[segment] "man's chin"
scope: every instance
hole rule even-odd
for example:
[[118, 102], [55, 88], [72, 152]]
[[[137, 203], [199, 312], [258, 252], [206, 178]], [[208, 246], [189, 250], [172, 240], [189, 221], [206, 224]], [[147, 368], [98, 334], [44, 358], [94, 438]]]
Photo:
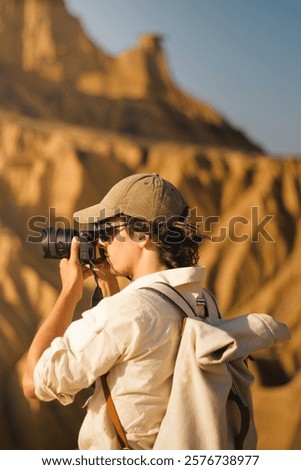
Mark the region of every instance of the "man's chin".
[[108, 258], [107, 257], [107, 262], [108, 260], [110, 274], [114, 275], [115, 276], [121, 276], [123, 275], [119, 273], [113, 266], [110, 262]]
[[130, 279], [130, 277], [127, 273], [121, 272], [114, 268], [110, 262], [109, 261], [110, 269], [110, 274], [115, 276], [118, 277], [124, 277], [128, 279]]

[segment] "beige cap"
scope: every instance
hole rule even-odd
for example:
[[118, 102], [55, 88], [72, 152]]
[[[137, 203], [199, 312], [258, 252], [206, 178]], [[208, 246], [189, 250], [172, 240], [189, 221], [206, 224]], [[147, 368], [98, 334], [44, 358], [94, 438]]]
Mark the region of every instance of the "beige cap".
[[160, 217], [167, 219], [176, 216], [181, 216], [188, 207], [187, 203], [179, 191], [169, 182], [162, 178], [157, 174], [136, 174], [125, 178], [114, 185], [100, 203], [79, 211], [75, 212], [73, 216], [76, 221], [83, 224], [88, 224], [98, 222], [121, 214], [144, 219], [151, 222]]

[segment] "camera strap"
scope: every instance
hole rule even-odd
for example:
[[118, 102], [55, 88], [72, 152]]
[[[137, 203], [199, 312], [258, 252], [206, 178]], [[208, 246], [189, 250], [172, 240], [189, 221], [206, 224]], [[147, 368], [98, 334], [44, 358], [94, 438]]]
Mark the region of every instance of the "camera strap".
[[92, 295], [91, 302], [91, 307], [93, 307], [97, 305], [103, 298], [102, 290], [101, 289], [98, 284], [98, 277], [96, 273], [92, 270], [93, 275], [95, 280], [96, 286]]

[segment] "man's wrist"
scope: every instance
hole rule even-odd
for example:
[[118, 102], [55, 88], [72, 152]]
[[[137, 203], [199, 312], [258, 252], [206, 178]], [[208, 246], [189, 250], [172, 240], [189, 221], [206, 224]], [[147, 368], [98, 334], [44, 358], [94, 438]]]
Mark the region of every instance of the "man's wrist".
[[78, 291], [73, 288], [67, 287], [63, 287], [60, 293], [59, 297], [60, 297], [62, 301], [68, 301], [68, 303], [75, 304], [75, 305], [78, 303], [82, 296], [82, 292], [79, 293]]

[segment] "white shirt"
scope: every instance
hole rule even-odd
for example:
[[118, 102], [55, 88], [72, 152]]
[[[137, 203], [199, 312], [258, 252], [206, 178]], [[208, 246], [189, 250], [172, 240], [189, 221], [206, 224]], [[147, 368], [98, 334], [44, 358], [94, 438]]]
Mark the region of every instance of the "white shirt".
[[82, 425], [79, 436], [79, 449], [120, 449], [106, 405], [101, 383], [99, 377], [109, 371], [107, 379], [115, 406], [131, 447], [135, 449], [151, 449], [154, 442], [167, 407], [175, 361], [180, 339], [183, 317], [178, 310], [158, 294], [141, 288], [148, 286], [157, 281], [166, 282], [177, 288], [194, 308], [196, 297], [200, 294], [205, 271], [202, 266], [171, 269], [143, 276], [134, 281], [117, 294], [103, 299], [97, 306], [83, 313], [82, 318], [71, 323], [63, 337], [57, 337], [43, 354], [37, 364], [34, 372], [35, 392], [37, 397], [44, 401], [58, 400], [65, 405], [73, 402], [76, 393], [96, 382], [95, 392], [89, 399], [87, 405], [87, 414]]

